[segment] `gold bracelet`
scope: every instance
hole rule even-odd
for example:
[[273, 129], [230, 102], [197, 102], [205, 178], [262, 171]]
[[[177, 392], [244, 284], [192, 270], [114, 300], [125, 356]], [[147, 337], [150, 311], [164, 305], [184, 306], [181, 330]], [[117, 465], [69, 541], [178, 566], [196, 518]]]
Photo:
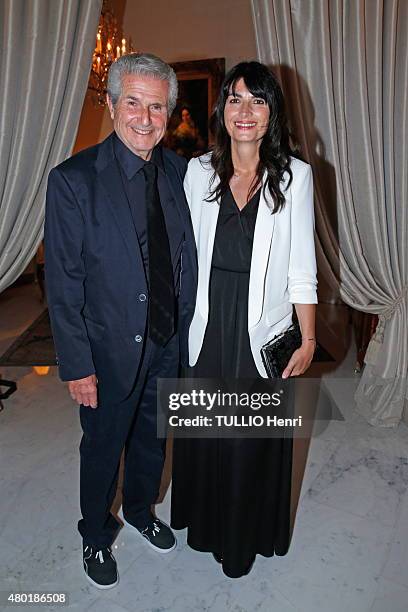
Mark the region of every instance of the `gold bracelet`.
[[302, 344], [305, 341], [312, 341], [316, 343], [316, 338], [303, 338], [302, 336]]

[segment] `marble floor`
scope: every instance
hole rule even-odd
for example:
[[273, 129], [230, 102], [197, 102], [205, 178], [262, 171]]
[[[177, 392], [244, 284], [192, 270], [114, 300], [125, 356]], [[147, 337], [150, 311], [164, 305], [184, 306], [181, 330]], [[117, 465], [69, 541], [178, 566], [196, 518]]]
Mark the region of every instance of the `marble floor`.
[[[359, 378], [353, 371], [353, 353], [351, 349], [345, 359], [327, 374], [331, 391], [344, 418], [321, 428], [312, 438], [290, 550], [286, 556], [267, 559], [258, 556], [250, 574], [238, 580], [226, 579], [210, 554], [197, 553], [186, 546], [185, 532], [177, 532], [178, 544], [174, 553], [163, 555], [155, 554], [127, 525], [122, 529], [114, 546], [120, 572], [120, 583], [116, 589], [103, 592], [93, 588], [84, 578], [81, 562], [81, 542], [75, 527], [78, 516], [78, 449], [80, 431], [76, 408], [53, 368], [47, 376], [40, 377], [30, 368], [0, 368], [1, 376], [18, 381], [18, 391], [4, 403], [4, 409], [0, 414], [0, 592], [26, 590], [65, 592], [69, 597], [69, 610], [96, 612], [188, 612], [192, 611], [273, 612], [406, 612], [408, 604], [408, 428], [402, 424], [396, 429], [376, 429], [370, 426], [354, 411], [353, 394]], [[0, 354], [43, 308], [32, 288], [20, 287], [0, 295]], [[158, 517], [169, 521], [170, 489], [157, 509]], [[59, 608], [42, 606], [37, 608], [45, 611]], [[5, 610], [14, 610], [16, 606], [0, 607]]]

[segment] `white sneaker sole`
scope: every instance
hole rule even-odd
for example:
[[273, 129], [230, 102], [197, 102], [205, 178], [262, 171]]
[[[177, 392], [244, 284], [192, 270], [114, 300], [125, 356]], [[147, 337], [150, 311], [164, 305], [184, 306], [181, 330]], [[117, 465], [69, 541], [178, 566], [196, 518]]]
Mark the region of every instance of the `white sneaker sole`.
[[95, 582], [85, 571], [85, 575], [88, 581], [95, 587], [101, 590], [107, 590], [113, 588], [118, 585], [119, 581], [119, 575], [115, 583], [113, 583], [109, 585], [102, 585], [98, 583]]
[[[175, 540], [174, 545], [170, 548], [166, 549], [162, 549], [158, 547], [151, 543], [149, 539], [140, 532], [139, 530], [129, 523], [126, 523], [132, 527], [135, 532], [143, 539], [146, 544], [152, 548], [152, 549], [161, 554], [166, 554], [171, 552], [176, 548], [177, 544], [177, 540], [173, 533], [174, 538]], [[163, 524], [170, 528], [164, 521], [161, 521]]]

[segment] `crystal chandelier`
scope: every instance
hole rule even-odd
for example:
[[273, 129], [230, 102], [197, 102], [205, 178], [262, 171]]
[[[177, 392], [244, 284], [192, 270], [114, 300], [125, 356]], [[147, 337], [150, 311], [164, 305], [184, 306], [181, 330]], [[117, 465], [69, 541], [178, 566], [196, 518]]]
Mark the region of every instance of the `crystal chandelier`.
[[109, 0], [103, 0], [103, 2], [96, 39], [96, 44], [92, 60], [92, 66], [88, 86], [88, 90], [92, 91], [92, 98], [96, 106], [105, 106], [106, 84], [109, 68], [112, 62], [123, 55], [133, 51], [130, 38], [126, 39], [122, 31], [118, 25], [116, 18], [112, 10]]

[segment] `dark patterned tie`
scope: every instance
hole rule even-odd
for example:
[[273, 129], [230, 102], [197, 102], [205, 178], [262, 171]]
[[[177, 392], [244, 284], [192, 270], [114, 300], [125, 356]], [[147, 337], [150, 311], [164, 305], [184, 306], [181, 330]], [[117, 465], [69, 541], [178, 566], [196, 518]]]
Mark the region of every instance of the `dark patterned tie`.
[[149, 336], [156, 344], [164, 346], [174, 332], [175, 301], [173, 271], [170, 250], [169, 241], [159, 194], [157, 180], [157, 166], [148, 161], [143, 168], [146, 182], [145, 192], [146, 196], [149, 270], [149, 292], [150, 296], [149, 307]]

